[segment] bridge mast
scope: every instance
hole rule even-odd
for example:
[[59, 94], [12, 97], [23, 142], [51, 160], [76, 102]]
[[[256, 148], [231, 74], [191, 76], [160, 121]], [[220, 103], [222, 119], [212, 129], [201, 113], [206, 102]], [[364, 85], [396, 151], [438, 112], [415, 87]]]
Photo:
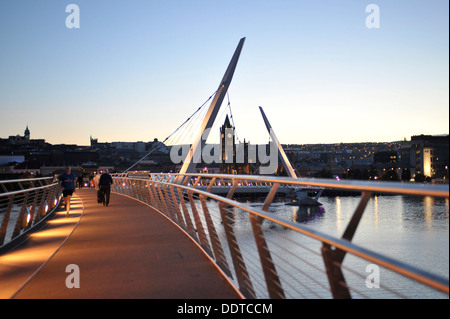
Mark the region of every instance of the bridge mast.
[[[200, 156], [211, 128], [215, 120], [230, 84], [245, 40], [245, 38], [242, 38], [237, 47], [218, 89], [201, 125], [201, 128], [192, 145], [189, 152], [184, 161], [179, 174], [188, 173], [193, 173], [197, 163], [195, 163], [194, 158]], [[181, 183], [184, 178], [179, 179], [176, 183]]]
[[264, 122], [273, 142], [277, 144], [279, 157], [280, 158], [283, 164], [286, 169], [288, 176], [293, 178], [297, 178], [297, 176], [292, 166], [276, 136], [273, 129], [268, 120], [261, 106], [259, 108], [263, 118]]

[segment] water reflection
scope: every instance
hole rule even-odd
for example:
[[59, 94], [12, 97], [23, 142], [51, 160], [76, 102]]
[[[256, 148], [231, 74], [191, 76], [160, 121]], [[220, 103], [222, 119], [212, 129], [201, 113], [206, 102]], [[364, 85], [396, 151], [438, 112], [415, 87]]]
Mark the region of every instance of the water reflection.
[[434, 200], [432, 197], [428, 196], [427, 196], [423, 198], [424, 206], [424, 217], [427, 228], [430, 229], [432, 228], [433, 218], [433, 214]]
[[431, 230], [436, 228], [440, 228], [448, 224], [443, 224], [444, 220], [448, 222], [448, 215], [449, 211], [448, 203], [448, 199], [442, 199], [428, 196], [423, 198], [415, 197], [404, 197], [402, 201], [403, 207], [402, 212], [402, 222], [407, 224], [410, 227], [420, 227], [421, 224], [424, 229]]
[[337, 197], [336, 198], [336, 217], [337, 229], [340, 233], [341, 229], [341, 200], [339, 196]]
[[[448, 236], [449, 204], [449, 199], [413, 196], [399, 196], [377, 195], [372, 198], [368, 205], [352, 242], [360, 246], [441, 276], [448, 278], [449, 242]], [[305, 207], [289, 206], [282, 200], [273, 203], [268, 213], [281, 218], [305, 225], [309, 228], [333, 236], [340, 236], [348, 223], [360, 200], [360, 196], [325, 197], [321, 198], [322, 207]], [[268, 241], [295, 254], [299, 248], [296, 241], [299, 240], [308, 247], [320, 247], [320, 242], [312, 240], [281, 225], [264, 219], [263, 229]], [[231, 209], [227, 216], [233, 224], [233, 229], [238, 240], [243, 243], [250, 243], [254, 246], [254, 238], [247, 212], [236, 209]], [[220, 224], [221, 218], [215, 202], [215, 217], [219, 222], [216, 229], [222, 241], [226, 242], [226, 237]], [[427, 297], [440, 297], [428, 292], [422, 293], [422, 285], [414, 285], [408, 290], [415, 294], [418, 290], [420, 296]], [[389, 279], [389, 287], [405, 287], [403, 278]], [[261, 209], [263, 205], [263, 200], [258, 204], [254, 200], [247, 203], [253, 207]], [[283, 256], [288, 264], [296, 262], [290, 256]], [[214, 213], [213, 205], [211, 201], [211, 212]], [[308, 275], [315, 276], [309, 270]], [[360, 268], [363, 275], [365, 268]]]
[[446, 216], [448, 220], [449, 214], [449, 200], [447, 197], [445, 200]]
[[375, 229], [378, 230], [379, 223], [379, 219], [378, 202], [378, 196], [375, 195], [374, 198], [374, 207], [375, 223]]
[[293, 221], [299, 223], [315, 223], [324, 216], [324, 208], [321, 206], [300, 206], [298, 207], [294, 207], [293, 210], [294, 210], [293, 217]]

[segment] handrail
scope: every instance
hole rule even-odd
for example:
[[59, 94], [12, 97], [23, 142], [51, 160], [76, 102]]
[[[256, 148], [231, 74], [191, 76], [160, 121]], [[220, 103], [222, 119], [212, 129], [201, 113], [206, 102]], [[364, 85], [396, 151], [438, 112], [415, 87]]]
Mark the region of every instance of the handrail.
[[315, 178], [294, 178], [279, 176], [236, 175], [228, 174], [151, 174], [157, 176], [166, 175], [192, 177], [211, 178], [233, 180], [238, 179], [248, 181], [255, 181], [277, 183], [304, 186], [330, 188], [344, 190], [348, 190], [361, 192], [366, 191], [380, 193], [395, 193], [401, 195], [416, 195], [420, 196], [449, 197], [449, 185], [431, 185], [420, 183], [377, 181], [360, 181], [350, 180], [352, 181]]
[[[0, 197], [5, 197], [17, 195], [24, 194], [31, 191], [30, 190], [30, 189], [22, 189], [22, 190], [7, 192], [9, 193], [0, 193]], [[49, 184], [47, 185], [33, 187], [32, 190], [36, 191], [37, 190], [42, 190], [53, 186], [55, 185]], [[55, 182], [54, 184], [56, 184]]]
[[[61, 189], [60, 184], [53, 180], [53, 178], [36, 178], [34, 179], [24, 179], [0, 181], [4, 192], [0, 194], [0, 252], [3, 251], [13, 243], [22, 238], [32, 229], [38, 226], [44, 220], [54, 212], [59, 205], [61, 198]], [[19, 186], [20, 190], [8, 191], [6, 186], [9, 184]], [[40, 184], [38, 187], [34, 183]], [[43, 184], [42, 181], [48, 181]]]
[[53, 180], [53, 177], [43, 177], [39, 178], [25, 179], [20, 179], [4, 180], [0, 180], [0, 184], [10, 183], [25, 182], [35, 181], [46, 180]]
[[[441, 197], [448, 197], [448, 187], [419, 184], [406, 185], [398, 183], [378, 182], [338, 182], [333, 180], [315, 179], [295, 179], [283, 177], [252, 176], [213, 174], [183, 174], [183, 176], [203, 181], [210, 178], [213, 183], [220, 179], [232, 180], [233, 184], [227, 197], [210, 193], [211, 187], [206, 190], [198, 189], [197, 182], [189, 186], [172, 183], [177, 174], [153, 174], [149, 179], [113, 176], [116, 182], [112, 190], [145, 202], [154, 207], [180, 226], [193, 240], [197, 241], [207, 254], [214, 258], [219, 267], [231, 278], [235, 279], [236, 285], [243, 295], [250, 299], [256, 297], [253, 286], [257, 284], [261, 286], [261, 282], [250, 280], [253, 274], [249, 274], [246, 269], [249, 265], [243, 257], [233, 228], [234, 222], [230, 222], [227, 207], [233, 207], [249, 214], [257, 252], [249, 251], [250, 255], [258, 255], [261, 266], [256, 268], [263, 273], [267, 290], [263, 296], [274, 298], [285, 297], [285, 285], [289, 285], [276, 271], [279, 264], [275, 266], [273, 256], [278, 257], [279, 252], [269, 248], [265, 232], [260, 228], [264, 219], [322, 243], [321, 252], [332, 294], [336, 298], [350, 298], [350, 288], [346, 283], [342, 272], [344, 256], [348, 254], [374, 263], [389, 270], [448, 294], [449, 290], [449, 283], [447, 279], [356, 245], [350, 241], [372, 192]], [[336, 238], [299, 224], [288, 221], [267, 212], [280, 184], [286, 185], [309, 186], [362, 191], [363, 197], [342, 239]], [[238, 181], [249, 181], [270, 182], [271, 188], [262, 210], [231, 199], [238, 183]], [[206, 204], [206, 198], [218, 202], [219, 210], [214, 217], [211, 212], [212, 208]], [[218, 236], [219, 229], [225, 234], [226, 240]], [[226, 254], [233, 262], [232, 268], [227, 261]], [[198, 203], [194, 198], [200, 199], [201, 209], [197, 207]], [[224, 254], [224, 247], [228, 245], [229, 252]], [[185, 199], [190, 205], [190, 210], [186, 204]]]
[[[263, 218], [277, 223], [288, 228], [299, 232], [328, 244], [356, 255], [360, 257], [374, 262], [392, 270], [398, 271], [408, 277], [413, 278], [426, 284], [433, 285], [438, 289], [448, 293], [449, 286], [449, 280], [440, 277], [402, 262], [379, 254], [354, 244], [343, 239], [339, 239], [326, 234], [283, 219], [258, 209], [236, 201], [212, 194], [199, 190], [195, 192], [200, 194], [232, 206], [236, 207]], [[189, 187], [180, 185], [179, 188], [187, 190], [193, 190]], [[161, 185], [170, 186], [171, 184], [164, 182], [157, 182]]]

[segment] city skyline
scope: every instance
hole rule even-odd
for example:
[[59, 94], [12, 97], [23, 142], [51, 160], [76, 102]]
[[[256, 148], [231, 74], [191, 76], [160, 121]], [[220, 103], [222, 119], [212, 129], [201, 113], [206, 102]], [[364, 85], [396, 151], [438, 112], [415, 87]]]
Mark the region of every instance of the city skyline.
[[65, 24], [67, 2], [19, 3], [7, 0], [0, 3], [0, 71], [0, 107], [2, 114], [0, 137], [21, 134], [28, 123], [33, 138], [44, 139], [49, 143], [88, 145], [90, 135], [104, 142], [163, 140], [196, 109], [217, 87], [239, 39], [247, 38], [229, 93], [238, 135], [255, 143], [266, 143], [269, 137], [259, 116], [257, 106], [263, 106], [282, 144], [319, 144], [398, 141], [420, 134], [433, 135], [448, 134], [448, 81], [448, 1], [402, 1], [375, 1], [380, 8], [381, 28], [369, 29], [365, 24], [367, 3], [350, 1], [311, 3], [304, 1], [253, 1], [229, 3], [194, 1], [187, 3], [176, 1], [163, 2], [133, 1], [134, 6], [112, 1], [74, 1], [80, 8], [80, 29], [68, 29]]
[[[324, 142], [312, 143], [280, 143], [284, 146], [289, 147], [298, 145], [302, 145], [306, 146], [311, 145], [328, 145], [351, 144], [378, 143], [382, 144], [385, 143], [396, 143], [406, 141], [411, 141], [411, 137], [416, 136], [448, 136], [448, 133], [442, 134], [434, 134], [430, 135], [421, 133], [400, 139], [385, 141], [358, 141], [338, 142], [322, 143]], [[89, 147], [92, 140], [96, 140], [100, 143], [150, 143], [154, 141], [157, 137], [147, 140], [133, 140], [135, 141], [127, 140], [102, 140], [97, 137], [91, 135], [89, 138], [90, 143], [83, 143], [79, 144], [75, 143], [65, 143], [64, 141], [60, 143], [53, 143], [44, 137], [38, 137], [36, 138], [31, 135], [30, 140], [45, 140], [46, 143], [57, 145], [76, 145], [82, 147]], [[11, 137], [19, 136], [24, 137], [25, 135], [21, 133], [4, 136], [0, 136], [0, 138], [5, 140]], [[25, 127], [30, 135], [29, 124]], [[242, 143], [244, 142], [239, 140], [237, 143]], [[171, 146], [170, 142], [167, 146]]]

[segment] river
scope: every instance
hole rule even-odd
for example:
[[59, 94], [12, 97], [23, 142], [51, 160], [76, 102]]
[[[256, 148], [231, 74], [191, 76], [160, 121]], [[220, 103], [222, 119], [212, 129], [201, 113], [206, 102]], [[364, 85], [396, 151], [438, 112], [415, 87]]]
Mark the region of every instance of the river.
[[[353, 239], [355, 244], [443, 277], [449, 278], [449, 199], [436, 199], [429, 197], [422, 198], [405, 196], [373, 196], [369, 202]], [[294, 298], [331, 298], [320, 252], [321, 243], [296, 233], [266, 220], [262, 225], [283, 285], [288, 296]], [[280, 200], [272, 204], [270, 213], [329, 235], [341, 237], [360, 200], [359, 196], [340, 197], [321, 197], [320, 201], [323, 205], [319, 207], [303, 207], [289, 206]], [[368, 288], [365, 279], [371, 273], [365, 268], [371, 263], [350, 255], [344, 259], [344, 273], [348, 285], [355, 289], [351, 295], [356, 298], [395, 298], [399, 297], [416, 298], [449, 298], [446, 295], [405, 278], [381, 267], [379, 280], [380, 288]], [[247, 213], [238, 209], [233, 209], [230, 213], [232, 218], [237, 239], [241, 246], [243, 255], [256, 290], [264, 291], [263, 279], [257, 258], [250, 224]], [[222, 242], [226, 242], [216, 203], [208, 203]], [[246, 203], [252, 206], [261, 208], [263, 203], [255, 203], [254, 199]], [[231, 258], [226, 248], [226, 253], [231, 267]], [[258, 297], [265, 297], [264, 293], [259, 293]]]

